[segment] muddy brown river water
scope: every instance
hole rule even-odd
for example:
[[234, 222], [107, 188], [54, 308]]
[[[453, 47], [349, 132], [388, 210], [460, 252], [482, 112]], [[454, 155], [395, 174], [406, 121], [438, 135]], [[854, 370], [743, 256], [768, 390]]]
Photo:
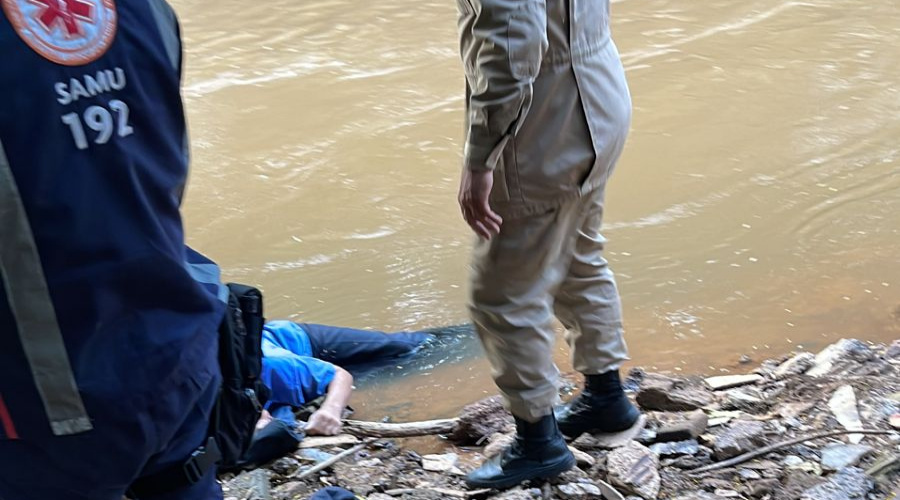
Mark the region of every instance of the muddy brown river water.
[[[667, 0], [620, 0], [613, 4], [614, 35], [626, 66], [634, 101], [633, 131], [609, 188], [605, 235], [610, 239], [608, 256], [619, 279], [634, 365], [705, 373], [734, 368], [743, 353], [754, 359], [799, 348], [816, 349], [845, 335], [880, 342], [900, 337], [900, 3], [895, 0], [713, 0], [698, 2]], [[185, 94], [193, 143], [193, 169], [185, 210], [190, 243], [220, 262], [227, 278], [264, 287], [269, 316], [377, 329], [407, 329], [464, 323], [467, 264], [472, 237], [458, 214], [455, 200], [462, 136], [462, 79], [455, 38], [455, 1], [267, 0], [258, 2], [174, 0], [183, 25], [186, 54]], [[352, 402], [361, 418], [427, 418], [454, 415], [460, 406], [495, 391], [475, 342], [465, 339], [440, 351], [408, 376], [363, 383]], [[572, 369], [561, 341], [556, 358], [564, 371]]]

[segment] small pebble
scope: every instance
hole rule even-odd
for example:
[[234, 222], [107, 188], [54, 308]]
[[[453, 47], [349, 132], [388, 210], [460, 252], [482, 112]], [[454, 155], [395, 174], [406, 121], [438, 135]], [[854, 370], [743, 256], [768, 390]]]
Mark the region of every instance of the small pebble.
[[753, 470], [749, 469], [740, 469], [739, 473], [742, 478], [750, 480], [756, 480], [761, 479], [762, 476], [757, 472]]

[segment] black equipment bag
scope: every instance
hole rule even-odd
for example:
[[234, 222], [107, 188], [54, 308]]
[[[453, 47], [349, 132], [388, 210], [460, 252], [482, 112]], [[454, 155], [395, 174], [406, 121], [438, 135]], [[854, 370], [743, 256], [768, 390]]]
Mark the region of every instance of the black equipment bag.
[[258, 289], [245, 285], [228, 283], [230, 294], [228, 311], [220, 332], [219, 359], [222, 375], [222, 385], [210, 426], [210, 435], [215, 438], [221, 455], [220, 468], [227, 469], [239, 463], [241, 458], [250, 446], [256, 424], [268, 397], [268, 390], [261, 380], [262, 362], [261, 340], [264, 322], [262, 296]]

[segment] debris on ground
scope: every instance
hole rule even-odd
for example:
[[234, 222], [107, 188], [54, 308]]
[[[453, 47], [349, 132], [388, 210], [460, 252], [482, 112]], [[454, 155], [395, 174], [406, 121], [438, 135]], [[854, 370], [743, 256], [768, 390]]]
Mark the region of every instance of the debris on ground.
[[[750, 500], [892, 500], [900, 485], [900, 340], [889, 346], [869, 344], [855, 339], [843, 339], [818, 353], [797, 352], [776, 360], [765, 360], [758, 368], [740, 367], [749, 373], [705, 378], [676, 376], [632, 370], [625, 383], [644, 413], [642, 425], [616, 436], [584, 434], [569, 444], [578, 457], [578, 467], [550, 481], [526, 484], [504, 491], [467, 489], [461, 475], [477, 466], [486, 454], [496, 453], [512, 440], [513, 422], [497, 396], [465, 406], [453, 431], [444, 438], [444, 449], [424, 456], [404, 447], [405, 439], [309, 438], [293, 456], [283, 458], [262, 469], [239, 475], [223, 482], [226, 499], [300, 500], [329, 485], [340, 486], [367, 500], [483, 499], [488, 500], [624, 499], [633, 500], [708, 500], [726, 498]], [[304, 472], [343, 453], [342, 459], [311, 475]]]

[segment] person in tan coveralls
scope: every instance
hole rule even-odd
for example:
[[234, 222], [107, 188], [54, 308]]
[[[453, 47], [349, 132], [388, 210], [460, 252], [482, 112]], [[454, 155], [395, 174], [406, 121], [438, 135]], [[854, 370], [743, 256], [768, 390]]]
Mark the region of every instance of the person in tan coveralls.
[[[584, 432], [613, 432], [627, 429], [638, 421], [639, 413], [622, 391], [618, 370], [627, 357], [622, 328], [620, 301], [614, 278], [602, 254], [605, 240], [600, 233], [606, 184], [625, 143], [631, 116], [631, 101], [619, 55], [610, 35], [609, 0], [458, 0], [462, 60], [466, 76], [466, 139], [459, 201], [465, 220], [480, 237], [474, 248], [470, 311], [492, 366], [494, 379], [516, 420], [517, 434], [514, 445], [466, 476], [470, 487], [506, 488], [527, 480], [552, 477], [572, 467], [575, 462], [561, 434], [574, 438]], [[558, 370], [552, 360], [554, 315], [566, 326], [575, 369], [586, 375], [585, 390], [568, 405], [553, 409], [558, 402]]]

